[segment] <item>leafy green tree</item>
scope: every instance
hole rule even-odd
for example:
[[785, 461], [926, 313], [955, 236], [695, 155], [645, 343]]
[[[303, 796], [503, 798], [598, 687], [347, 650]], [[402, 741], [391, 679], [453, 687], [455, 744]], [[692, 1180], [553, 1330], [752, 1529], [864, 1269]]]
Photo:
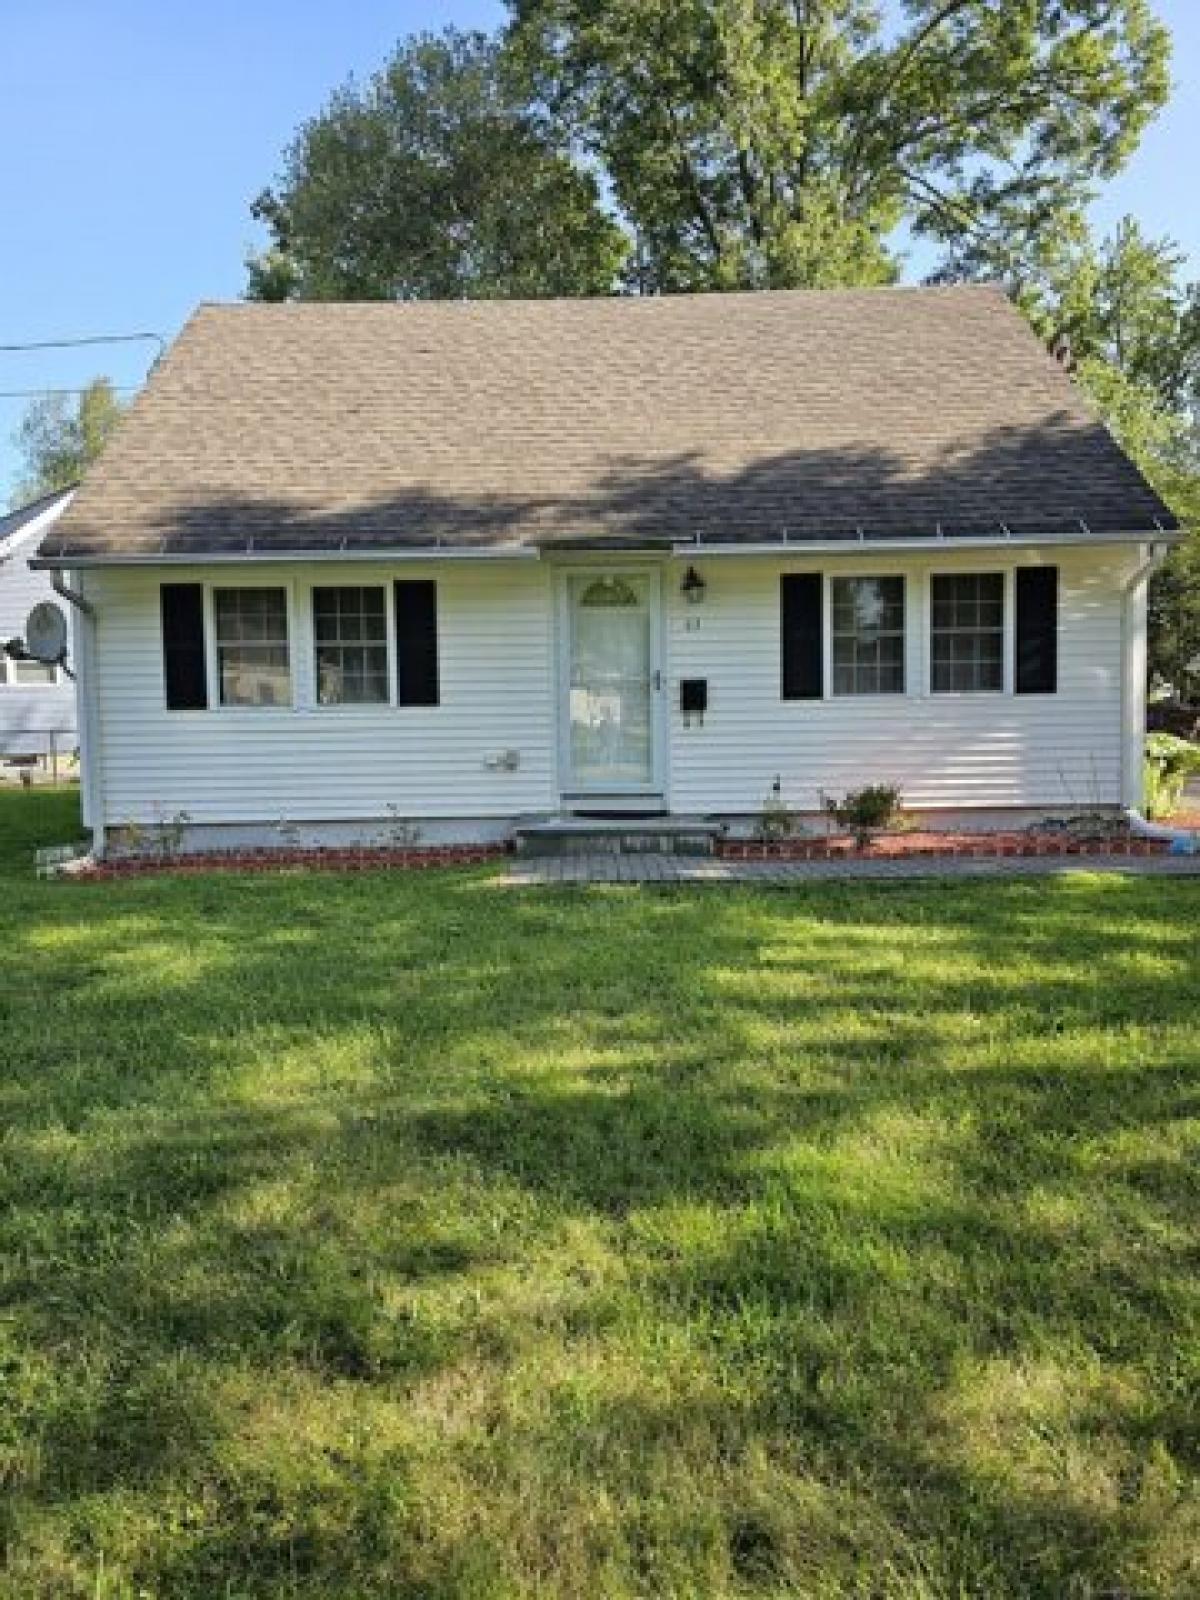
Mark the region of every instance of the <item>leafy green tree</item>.
[[617, 284], [628, 246], [627, 236], [601, 206], [597, 178], [574, 160], [549, 123], [535, 114], [496, 40], [450, 30], [440, 36], [421, 35], [401, 45], [383, 71], [362, 88], [350, 83], [301, 131], [286, 157], [282, 177], [256, 202], [255, 215], [270, 228], [271, 247], [249, 263], [251, 298], [382, 299], [521, 297], [608, 293]]
[[[1168, 94], [1169, 36], [1145, 0], [808, 0], [508, 0], [512, 23], [503, 41], [454, 32], [408, 40], [366, 88], [347, 86], [297, 135], [279, 181], [255, 205], [272, 238], [250, 267], [250, 296], [263, 299], [469, 297], [607, 293], [622, 282], [642, 292], [758, 287], [875, 285], [898, 277], [903, 229], [941, 250], [940, 277], [1001, 277], [1044, 338], [1071, 340], [1081, 382], [1130, 453], [1185, 521], [1200, 520], [1200, 449], [1197, 439], [1200, 291], [1181, 285], [1179, 252], [1127, 222], [1097, 246], [1084, 219], [1097, 186], [1121, 168]], [[1152, 646], [1155, 669], [1175, 679], [1200, 648], [1200, 552], [1192, 544], [1176, 555], [1153, 590]]]
[[1081, 209], [1096, 184], [1119, 170], [1168, 94], [1169, 36], [1144, 0], [909, 0], [899, 9], [864, 0], [510, 0], [512, 45], [549, 115], [606, 172], [615, 201], [638, 239], [638, 286], [658, 290], [884, 282], [898, 271], [890, 239], [901, 224], [943, 246], [961, 271], [977, 253], [1030, 238], [1045, 219]]
[[1151, 586], [1150, 653], [1152, 672], [1184, 688], [1190, 662], [1200, 656], [1200, 286], [1183, 281], [1183, 257], [1172, 241], [1148, 239], [1133, 219], [1125, 218], [1110, 237], [1097, 244], [1075, 218], [1047, 229], [1027, 251], [1010, 278], [1014, 296], [1046, 342], [1065, 337], [1070, 346], [1078, 380], [1112, 431], [1190, 532], [1185, 543], [1174, 552]]
[[13, 503], [21, 504], [58, 489], [69, 487], [80, 479], [88, 466], [99, 457], [120, 420], [124, 410], [109, 379], [99, 376], [86, 387], [73, 405], [63, 395], [48, 395], [30, 403], [14, 438], [23, 459], [24, 470]]

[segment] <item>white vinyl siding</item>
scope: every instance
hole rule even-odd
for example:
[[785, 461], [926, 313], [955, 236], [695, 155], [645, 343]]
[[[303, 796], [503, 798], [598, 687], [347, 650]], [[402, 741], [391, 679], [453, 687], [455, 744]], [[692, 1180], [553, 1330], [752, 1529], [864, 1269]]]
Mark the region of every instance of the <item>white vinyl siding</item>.
[[[502, 818], [555, 810], [561, 802], [556, 751], [560, 715], [554, 610], [556, 568], [546, 560], [328, 563], [229, 568], [109, 569], [87, 573], [87, 593], [95, 601], [97, 706], [104, 821], [150, 821], [185, 810], [196, 823], [353, 822], [397, 816], [417, 819]], [[820, 794], [893, 781], [913, 808], [1081, 807], [1121, 802], [1122, 584], [1137, 563], [1133, 546], [1018, 551], [989, 566], [1006, 574], [1006, 688], [1001, 692], [930, 692], [930, 588], [932, 573], [981, 571], [978, 551], [889, 556], [889, 568], [906, 579], [905, 694], [834, 696], [827, 661], [824, 699], [789, 701], [781, 696], [780, 575], [807, 570], [831, 575], [879, 575], [879, 557], [692, 557], [708, 586], [704, 603], [690, 606], [679, 592], [687, 560], [661, 566], [665, 616], [666, 804], [676, 813], [744, 816], [758, 812], [777, 774], [789, 805], [815, 812]], [[293, 705], [165, 711], [158, 597], [162, 580], [229, 588], [255, 581], [288, 587]], [[319, 706], [311, 589], [377, 585], [389, 590], [395, 577], [437, 580], [441, 704]], [[1058, 693], [1024, 696], [1011, 694], [1011, 570], [1022, 562], [1060, 567]], [[681, 678], [708, 680], [708, 710], [685, 728], [678, 704]]]
[[[692, 557], [708, 583], [705, 604], [691, 607], [678, 593], [683, 565], [668, 583], [671, 714], [670, 804], [678, 812], [754, 813], [779, 774], [788, 803], [805, 812], [819, 809], [821, 792], [839, 794], [868, 783], [897, 783], [907, 804], [925, 808], [1069, 807], [1121, 802], [1122, 584], [1139, 559], [1133, 547], [1076, 547], [1014, 552], [1009, 562], [1058, 565], [1060, 574], [1058, 693], [1038, 696], [928, 692], [930, 579], [933, 572], [980, 571], [979, 551], [903, 558], [908, 594], [904, 694], [860, 698], [832, 694], [827, 648], [825, 695], [817, 701], [781, 698], [780, 577], [783, 572], [820, 571], [828, 576], [879, 573], [878, 557], [810, 556], [786, 562], [770, 557]], [[707, 677], [710, 703], [702, 724], [685, 727], [677, 704], [680, 678]]]
[[[61, 752], [73, 749], [77, 741], [76, 686], [64, 673], [32, 663], [18, 664], [6, 659], [0, 675], [0, 755], [46, 755], [54, 748]], [[4, 549], [10, 558], [0, 563], [0, 642], [24, 635], [28, 614], [39, 602], [52, 601], [66, 612], [73, 632], [69, 655], [74, 651], [74, 620], [66, 603], [54, 595], [49, 572], [31, 569], [27, 564], [63, 508], [61, 503], [50, 512], [29, 524]]]
[[[100, 569], [88, 574], [88, 594], [95, 600], [98, 695], [105, 821], [147, 821], [185, 811], [195, 823], [351, 821], [377, 818], [502, 817], [556, 806], [554, 660], [550, 572], [537, 562], [451, 562], [377, 567], [364, 563], [247, 567], [245, 577], [226, 568]], [[252, 580], [287, 586], [291, 601], [291, 665], [295, 706], [222, 707], [213, 698], [207, 711], [167, 712], [164, 703], [159, 606], [159, 582], [203, 582], [212, 587], [235, 587]], [[317, 586], [391, 585], [394, 578], [433, 578], [438, 584], [441, 705], [404, 707], [365, 705], [332, 708], [318, 704], [311, 593]], [[484, 765], [489, 754], [515, 750], [520, 765], [513, 772]]]

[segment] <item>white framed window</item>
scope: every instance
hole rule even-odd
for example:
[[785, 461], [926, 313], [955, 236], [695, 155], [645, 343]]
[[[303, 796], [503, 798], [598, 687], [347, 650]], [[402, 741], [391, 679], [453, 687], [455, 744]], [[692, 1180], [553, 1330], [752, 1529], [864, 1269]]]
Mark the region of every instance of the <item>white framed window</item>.
[[59, 670], [55, 665], [31, 661], [15, 661], [0, 652], [0, 687], [27, 688], [53, 687], [59, 683]]
[[387, 705], [390, 701], [389, 636], [387, 590], [381, 585], [360, 586], [315, 586], [311, 591], [316, 703], [320, 706], [364, 705]]
[[830, 579], [831, 688], [834, 696], [904, 694], [906, 689], [906, 578], [898, 576], [837, 576]]
[[219, 705], [234, 707], [284, 707], [292, 705], [288, 592], [284, 586], [257, 586], [249, 587], [213, 587], [211, 594], [217, 693]]
[[1002, 693], [1005, 688], [1007, 581], [1003, 571], [932, 573], [929, 588], [930, 693], [985, 692]]

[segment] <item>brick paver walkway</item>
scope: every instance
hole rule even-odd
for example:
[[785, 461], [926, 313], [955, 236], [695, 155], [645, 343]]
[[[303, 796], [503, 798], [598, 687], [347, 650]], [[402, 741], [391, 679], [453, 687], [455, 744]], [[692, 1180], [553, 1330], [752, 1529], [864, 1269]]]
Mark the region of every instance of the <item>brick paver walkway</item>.
[[831, 861], [744, 861], [655, 854], [609, 854], [515, 859], [502, 883], [518, 887], [570, 884], [678, 884], [788, 886], [820, 881], [955, 879], [996, 879], [1056, 876], [1083, 872], [1165, 877], [1184, 876], [1200, 877], [1200, 856], [1127, 856], [952, 858], [872, 858]]

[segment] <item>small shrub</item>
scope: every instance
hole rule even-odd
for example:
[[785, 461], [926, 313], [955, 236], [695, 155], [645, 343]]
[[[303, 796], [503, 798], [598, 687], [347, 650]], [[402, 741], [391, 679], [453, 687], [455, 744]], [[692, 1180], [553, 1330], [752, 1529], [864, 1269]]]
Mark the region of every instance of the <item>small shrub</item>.
[[113, 825], [108, 831], [110, 847], [117, 853], [123, 855], [140, 855], [146, 847], [148, 834], [145, 825], [133, 820]]
[[1179, 809], [1185, 784], [1189, 776], [1200, 773], [1200, 746], [1170, 734], [1159, 732], [1148, 736], [1145, 747], [1145, 810], [1150, 818], [1169, 818]]
[[180, 853], [192, 815], [185, 809], [168, 814], [160, 807], [156, 807], [156, 820], [149, 832], [153, 847], [162, 860], [171, 860]]
[[867, 849], [876, 833], [897, 827], [902, 822], [902, 804], [899, 790], [893, 785], [872, 785], [848, 793], [842, 798], [828, 797], [825, 802], [826, 811], [838, 824], [852, 833], [857, 849]]
[[781, 778], [777, 775], [763, 804], [756, 830], [758, 835], [763, 841], [770, 842], [784, 839], [796, 832], [796, 821], [794, 813], [783, 798]]
[[1031, 835], [1061, 836], [1088, 842], [1102, 842], [1125, 838], [1129, 833], [1128, 823], [1123, 816], [1110, 812], [1097, 810], [1058, 815], [1048, 815], [1029, 823], [1024, 831]]
[[423, 831], [419, 824], [404, 816], [396, 803], [391, 802], [387, 804], [388, 820], [378, 835], [379, 843], [385, 848], [396, 850], [412, 850], [418, 846], [423, 835]]
[[275, 825], [275, 832], [281, 846], [286, 849], [294, 849], [300, 846], [302, 830], [299, 824], [281, 815]]

